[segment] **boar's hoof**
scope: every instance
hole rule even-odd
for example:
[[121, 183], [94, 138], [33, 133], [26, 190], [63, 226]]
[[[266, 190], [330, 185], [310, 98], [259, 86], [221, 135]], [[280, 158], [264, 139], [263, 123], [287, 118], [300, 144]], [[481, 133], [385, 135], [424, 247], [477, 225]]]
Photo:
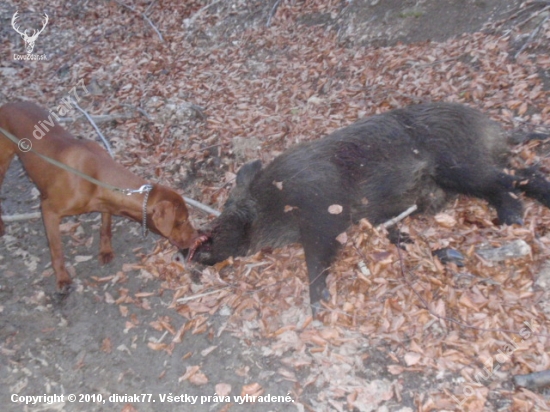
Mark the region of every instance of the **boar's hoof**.
[[313, 317], [317, 317], [324, 308], [321, 302], [322, 299], [323, 300], [327, 302], [330, 300], [330, 294], [327, 288], [326, 287], [322, 290], [321, 295], [321, 300], [320, 300], [313, 301], [312, 299], [311, 309], [312, 307], [312, 313]]
[[323, 307], [320, 302], [316, 302], [316, 303], [311, 304], [312, 317], [314, 318], [318, 317], [318, 316], [324, 308]]
[[516, 213], [502, 213], [499, 217], [499, 223], [508, 225], [517, 224], [521, 226], [525, 225], [524, 224], [524, 221], [521, 215], [520, 215]]
[[390, 227], [389, 229], [388, 227], [388, 238], [392, 244], [396, 245], [402, 248], [403, 249], [405, 249], [404, 244], [408, 243], [412, 245], [413, 241], [407, 233], [403, 232], [402, 232], [398, 229], [394, 227]]

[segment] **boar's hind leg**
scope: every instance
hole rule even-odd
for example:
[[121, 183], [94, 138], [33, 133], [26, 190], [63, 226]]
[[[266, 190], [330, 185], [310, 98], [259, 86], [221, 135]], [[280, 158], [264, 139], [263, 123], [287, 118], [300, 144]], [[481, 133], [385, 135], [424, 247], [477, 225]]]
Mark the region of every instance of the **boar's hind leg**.
[[328, 300], [329, 296], [326, 286], [326, 279], [328, 274], [328, 270], [339, 248], [340, 244], [336, 239], [338, 235], [345, 231], [350, 222], [345, 220], [344, 216], [336, 215], [330, 215], [326, 212], [321, 216], [314, 216], [310, 215], [300, 223], [300, 237], [301, 243], [304, 249], [309, 278], [310, 303], [314, 305], [322, 299]]
[[550, 209], [550, 182], [539, 172], [532, 168], [528, 169], [522, 169], [516, 170], [516, 174], [518, 181], [516, 186], [528, 196], [538, 201]]

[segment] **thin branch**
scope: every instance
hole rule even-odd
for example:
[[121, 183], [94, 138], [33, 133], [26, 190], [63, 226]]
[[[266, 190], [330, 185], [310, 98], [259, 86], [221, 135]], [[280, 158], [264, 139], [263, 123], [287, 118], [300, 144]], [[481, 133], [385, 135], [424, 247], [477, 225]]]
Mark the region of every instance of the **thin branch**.
[[417, 205], [413, 205], [403, 212], [397, 216], [379, 225], [379, 227], [383, 228], [387, 228], [394, 225], [408, 216], [414, 212], [418, 209]]
[[[137, 14], [141, 15], [142, 18], [149, 23], [149, 24], [157, 34], [162, 42], [164, 42], [163, 36], [153, 23], [147, 16], [145, 13], [142, 13], [137, 10], [133, 7], [129, 6], [118, 0], [114, 0], [115, 2]], [[146, 11], [147, 12], [151, 6], [154, 2], [149, 5], [149, 6]]]
[[498, 25], [502, 25], [505, 21], [509, 21], [513, 20], [518, 17], [522, 14], [529, 11], [529, 10], [532, 6], [545, 5], [550, 5], [550, 1], [540, 1], [534, 0], [536, 1], [526, 2], [523, 8], [520, 7], [517, 11], [505, 19], [502, 20], [498, 22], [495, 23]]
[[147, 119], [151, 121], [153, 120], [145, 110], [139, 107], [129, 104], [121, 103], [120, 106], [129, 108], [133, 110], [137, 111], [147, 118]]
[[212, 208], [197, 201], [184, 196], [183, 199], [184, 197], [185, 202], [194, 207], [204, 211], [208, 213], [217, 217], [221, 214], [220, 212]]
[[528, 39], [527, 40], [520, 49], [515, 55], [514, 58], [517, 59], [517, 58], [530, 44], [534, 39], [540, 30], [543, 25], [549, 20], [550, 16], [549, 14], [541, 23], [540, 22], [537, 26], [531, 33]]
[[266, 25], [266, 27], [270, 27], [272, 19], [274, 16], [280, 4], [280, 1], [282, 0], [277, 0], [273, 6], [268, 18]]
[[550, 1], [546, 0], [533, 0], [529, 2], [528, 1], [527, 5], [550, 5]]
[[2, 215], [1, 217], [2, 221], [7, 222], [11, 222], [41, 218], [42, 215], [41, 212], [34, 212], [32, 213], [17, 214], [11, 215]]
[[210, 4], [205, 6], [197, 11], [193, 16], [188, 19], [185, 19], [184, 22], [185, 26], [188, 28], [193, 25], [196, 19], [205, 11], [211, 7], [219, 3], [220, 3], [221, 0], [217, 0]]
[[156, 0], [153, 0], [149, 5], [145, 11], [144, 14], [147, 14], [152, 7], [156, 2]]
[[408, 64], [412, 67], [417, 68], [422, 68], [432, 66], [438, 64], [447, 62], [457, 60], [465, 56], [466, 54], [464, 53], [459, 55], [452, 57], [447, 58], [433, 61], [433, 62], [426, 63], [422, 63], [413, 61], [409, 61], [405, 63]]
[[235, 286], [230, 285], [225, 287], [208, 292], [203, 293], [186, 297], [177, 299], [176, 302], [179, 303], [184, 303], [189, 301], [194, 300], [207, 296], [218, 293], [224, 290], [234, 287]]
[[542, 9], [534, 13], [533, 13], [527, 18], [521, 22], [517, 24], [518, 29], [519, 28], [525, 25], [525, 24], [541, 14], [543, 12], [549, 9], [550, 9], [550, 4]]
[[162, 35], [159, 30], [158, 30], [150, 19], [144, 14], [142, 14], [143, 19], [147, 21], [160, 38], [161, 42], [164, 42], [163, 36]]
[[[94, 122], [98, 123], [102, 123], [109, 122], [115, 120], [123, 120], [130, 119], [134, 117], [134, 115], [127, 113], [120, 114], [98, 115], [90, 115], [90, 117]], [[87, 116], [83, 116], [73, 117], [62, 117], [57, 120], [61, 123], [74, 122], [86, 117]]]
[[105, 137], [103, 135], [91, 117], [85, 110], [80, 107], [74, 99], [71, 99], [72, 104], [81, 112], [85, 115], [92, 125], [102, 140], [106, 147], [111, 157], [114, 158], [114, 154], [109, 143]]

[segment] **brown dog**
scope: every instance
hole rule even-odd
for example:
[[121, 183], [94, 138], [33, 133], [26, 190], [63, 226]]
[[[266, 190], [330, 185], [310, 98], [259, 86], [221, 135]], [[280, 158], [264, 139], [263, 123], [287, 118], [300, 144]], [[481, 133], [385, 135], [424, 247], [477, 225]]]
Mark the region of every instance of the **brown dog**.
[[[16, 144], [0, 133], [0, 186], [14, 154], [19, 156], [29, 177], [37, 186], [41, 194], [41, 209], [51, 254], [53, 268], [55, 272], [58, 291], [67, 292], [72, 281], [65, 267], [59, 225], [63, 217], [93, 212], [102, 212], [99, 261], [103, 264], [110, 262], [114, 257], [111, 241], [111, 215], [124, 216], [139, 222], [143, 220], [144, 194], [127, 195], [94, 184], [75, 174], [55, 166], [42, 159], [34, 153], [21, 151]], [[32, 145], [33, 150], [78, 170], [102, 182], [119, 188], [138, 189], [146, 182], [113, 161], [106, 151], [95, 142], [76, 139], [56, 122], [52, 115], [30, 102], [8, 103], [0, 108], [0, 127], [21, 139], [28, 139]], [[182, 197], [170, 188], [155, 184], [150, 192], [146, 207], [147, 229], [166, 238], [175, 246], [181, 249], [190, 247], [197, 234], [188, 219], [188, 210]], [[32, 137], [36, 127], [49, 131], [41, 138]], [[4, 225], [0, 217], [0, 236], [4, 234]]]

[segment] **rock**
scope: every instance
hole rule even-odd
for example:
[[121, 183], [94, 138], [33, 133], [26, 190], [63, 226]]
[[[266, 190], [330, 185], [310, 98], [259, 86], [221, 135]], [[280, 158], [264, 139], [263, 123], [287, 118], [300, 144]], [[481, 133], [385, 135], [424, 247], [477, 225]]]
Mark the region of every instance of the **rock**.
[[542, 266], [538, 274], [536, 275], [535, 280], [536, 278], [534, 285], [540, 287], [546, 291], [550, 291], [550, 260], [547, 260]]
[[442, 264], [454, 263], [459, 267], [464, 267], [464, 257], [458, 250], [450, 248], [444, 248], [438, 249], [433, 251], [432, 254], [437, 257], [438, 257]]
[[523, 240], [519, 239], [506, 244], [500, 247], [496, 248], [491, 248], [477, 249], [476, 253], [484, 259], [495, 262], [513, 258], [517, 258], [525, 256], [531, 254], [531, 247]]

